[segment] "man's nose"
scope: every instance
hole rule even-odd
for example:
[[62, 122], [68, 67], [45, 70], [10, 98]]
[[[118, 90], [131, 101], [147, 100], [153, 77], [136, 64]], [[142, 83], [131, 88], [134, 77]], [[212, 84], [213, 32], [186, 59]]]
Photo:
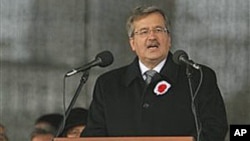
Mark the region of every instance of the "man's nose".
[[150, 30], [148, 35], [148, 39], [155, 39], [156, 37], [156, 32], [155, 34], [154, 30]]

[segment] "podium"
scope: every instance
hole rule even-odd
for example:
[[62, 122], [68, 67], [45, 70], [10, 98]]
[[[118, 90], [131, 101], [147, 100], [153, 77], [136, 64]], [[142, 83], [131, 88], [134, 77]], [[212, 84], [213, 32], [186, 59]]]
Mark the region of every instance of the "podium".
[[176, 137], [172, 136], [174, 137], [170, 136], [172, 137], [91, 137], [75, 138], [54, 138], [54, 140], [52, 141], [195, 141], [195, 139], [193, 137], [189, 136], [180, 136]]

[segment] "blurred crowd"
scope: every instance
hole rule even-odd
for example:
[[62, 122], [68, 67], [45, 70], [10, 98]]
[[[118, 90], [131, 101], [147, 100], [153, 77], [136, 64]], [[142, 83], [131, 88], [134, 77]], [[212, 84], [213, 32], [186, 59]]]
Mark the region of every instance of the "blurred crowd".
[[[57, 113], [49, 113], [42, 115], [39, 116], [34, 122], [34, 126], [30, 135], [30, 141], [52, 141], [55, 137], [74, 138], [79, 138], [81, 133], [84, 129], [86, 125], [87, 121], [88, 112], [89, 111], [84, 108], [78, 107], [74, 107], [70, 112], [67, 118], [65, 119], [63, 114]], [[8, 137], [7, 136], [6, 127], [2, 124], [0, 122], [0, 141], [9, 141]], [[63, 130], [58, 129], [62, 126], [63, 128], [64, 126]]]
[[[81, 133], [84, 129], [87, 122], [87, 120], [88, 110], [85, 109], [80, 107], [76, 107], [71, 110], [67, 118], [64, 123], [64, 116], [62, 114], [56, 113], [49, 113], [38, 117], [34, 124], [34, 128], [32, 132], [30, 137], [30, 141], [52, 141], [55, 136], [60, 137], [75, 138], [79, 138]], [[60, 127], [63, 122], [64, 124], [64, 128], [63, 129], [59, 135], [57, 135]]]

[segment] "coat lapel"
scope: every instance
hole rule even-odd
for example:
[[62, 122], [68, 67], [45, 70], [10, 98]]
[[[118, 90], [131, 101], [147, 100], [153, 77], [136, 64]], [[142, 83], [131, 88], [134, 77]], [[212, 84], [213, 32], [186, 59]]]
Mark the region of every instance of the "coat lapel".
[[133, 62], [129, 65], [127, 66], [127, 70], [125, 72], [124, 77], [123, 75], [124, 84], [127, 88], [133, 81], [137, 79], [142, 80], [143, 80], [142, 76], [141, 75], [140, 68], [139, 70], [138, 58], [136, 57]]

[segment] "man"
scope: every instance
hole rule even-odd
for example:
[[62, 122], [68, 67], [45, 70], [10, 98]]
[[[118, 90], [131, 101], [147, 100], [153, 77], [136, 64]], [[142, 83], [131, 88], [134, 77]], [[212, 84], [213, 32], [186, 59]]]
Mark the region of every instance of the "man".
[[62, 120], [63, 120], [63, 115], [62, 115], [58, 113], [48, 113], [50, 114], [46, 114], [42, 115], [36, 119], [34, 126], [35, 131], [37, 129], [41, 129], [54, 134], [54, 136], [55, 136], [57, 132]]
[[52, 141], [54, 137], [54, 134], [43, 129], [38, 129], [40, 128], [36, 129], [31, 133], [31, 139], [29, 140], [34, 141]]
[[66, 124], [64, 130], [62, 134], [63, 137], [74, 138], [79, 138], [81, 133], [84, 129], [86, 125], [87, 121], [88, 110], [85, 109], [80, 107], [76, 107], [71, 110], [69, 115], [66, 121]]
[[[138, 7], [129, 18], [127, 24], [127, 28], [131, 49], [135, 52], [137, 56], [133, 62], [129, 65], [106, 73], [98, 78], [95, 87], [93, 95], [93, 100], [90, 106], [87, 126], [81, 136], [194, 136], [196, 139], [199, 134], [199, 140], [206, 141], [220, 141], [224, 140], [227, 130], [227, 121], [224, 103], [217, 85], [215, 73], [209, 68], [201, 65], [203, 74], [203, 80], [199, 90], [195, 99], [196, 110], [197, 116], [192, 112], [191, 103], [191, 97], [188, 80], [186, 73], [186, 67], [177, 65], [173, 61], [171, 52], [169, 51], [171, 46], [171, 39], [169, 29], [169, 19], [164, 15], [163, 11], [153, 6], [148, 7]], [[193, 89], [197, 88], [201, 77], [199, 71], [192, 69], [192, 75]], [[153, 75], [151, 82], [148, 82], [147, 70], [155, 70], [157, 73]], [[196, 129], [196, 120], [200, 128]], [[195, 120], [196, 117], [199, 119]]]

